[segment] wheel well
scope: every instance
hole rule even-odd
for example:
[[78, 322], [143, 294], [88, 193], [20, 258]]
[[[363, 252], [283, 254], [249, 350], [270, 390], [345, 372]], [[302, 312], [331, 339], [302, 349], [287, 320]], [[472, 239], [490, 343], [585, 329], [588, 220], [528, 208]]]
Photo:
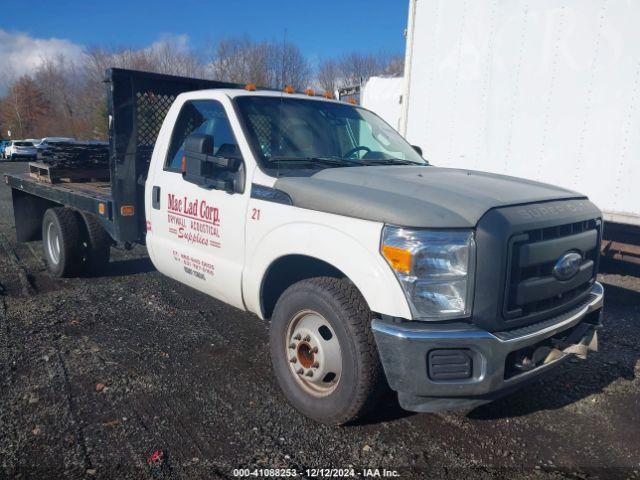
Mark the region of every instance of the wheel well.
[[272, 263], [267, 271], [263, 279], [261, 289], [261, 308], [265, 318], [270, 318], [277, 301], [283, 292], [291, 285], [305, 279], [321, 276], [339, 278], [346, 278], [345, 274], [330, 264], [316, 258], [303, 255], [288, 255], [279, 258]]

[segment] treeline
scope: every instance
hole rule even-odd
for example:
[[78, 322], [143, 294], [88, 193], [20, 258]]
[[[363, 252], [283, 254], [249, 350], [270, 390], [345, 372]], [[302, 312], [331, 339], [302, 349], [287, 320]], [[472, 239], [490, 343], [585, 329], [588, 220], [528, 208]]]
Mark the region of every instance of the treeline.
[[128, 68], [161, 73], [242, 83], [252, 82], [262, 86], [277, 88], [290, 85], [299, 90], [311, 87], [320, 90], [334, 91], [342, 86], [353, 85], [374, 75], [402, 75], [403, 61], [401, 56], [352, 53], [336, 59], [324, 60], [314, 67], [295, 44], [275, 41], [256, 42], [247, 37], [222, 39], [205, 54], [197, 54], [175, 42], [167, 41], [142, 50], [96, 48], [87, 51], [81, 60], [72, 62], [63, 57], [45, 59], [33, 73], [13, 80], [9, 84], [4, 97], [0, 99], [0, 138], [6, 137], [7, 130], [11, 130], [13, 138], [19, 139], [49, 136], [70, 136], [82, 139], [105, 139], [107, 134], [107, 117], [105, 97], [104, 72], [107, 67]]

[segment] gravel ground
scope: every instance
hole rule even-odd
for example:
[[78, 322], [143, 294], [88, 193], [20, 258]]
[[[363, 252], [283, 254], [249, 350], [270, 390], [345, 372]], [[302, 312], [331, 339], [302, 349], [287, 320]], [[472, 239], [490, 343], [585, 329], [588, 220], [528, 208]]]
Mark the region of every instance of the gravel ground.
[[[16, 244], [9, 190], [3, 182], [0, 188], [0, 477], [147, 478], [230, 478], [236, 468], [292, 467], [306, 477], [306, 468], [372, 468], [396, 470], [401, 478], [497, 478], [640, 478], [640, 277], [614, 271], [600, 275], [607, 293], [600, 351], [584, 361], [567, 362], [550, 375], [503, 399], [469, 412], [414, 414], [401, 410], [391, 394], [375, 415], [356, 425], [341, 428], [318, 425], [296, 413], [281, 397], [271, 370], [266, 342], [268, 325], [255, 317], [225, 305], [158, 274], [141, 247], [127, 252], [115, 249], [108, 271], [90, 278], [53, 279], [45, 272], [40, 243]], [[161, 467], [147, 464], [148, 457], [158, 449], [166, 455]], [[25, 164], [0, 164], [0, 173], [25, 169]]]

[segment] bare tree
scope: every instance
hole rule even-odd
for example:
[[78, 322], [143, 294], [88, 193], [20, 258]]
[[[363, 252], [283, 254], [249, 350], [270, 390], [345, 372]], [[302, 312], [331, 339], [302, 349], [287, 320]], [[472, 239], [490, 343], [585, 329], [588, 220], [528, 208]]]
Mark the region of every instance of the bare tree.
[[213, 54], [213, 60], [210, 65], [211, 75], [217, 80], [239, 83], [254, 83], [265, 86], [270, 82], [268, 70], [269, 48], [268, 43], [253, 43], [248, 36], [223, 39], [217, 45]]
[[89, 119], [90, 129], [84, 134], [96, 138], [106, 138], [107, 132], [107, 114], [105, 103], [104, 75], [107, 68], [114, 67], [191, 77], [204, 77], [206, 72], [205, 67], [196, 54], [174, 39], [168, 39], [141, 50], [127, 49], [115, 49], [93, 48], [88, 51], [84, 68], [85, 86], [77, 91], [83, 99], [85, 114]]
[[272, 41], [268, 45], [270, 86], [274, 88], [282, 88], [285, 86], [291, 86], [298, 90], [302, 90], [308, 87], [311, 75], [311, 69], [308, 62], [303, 55], [297, 46], [289, 43]]
[[81, 104], [81, 99], [78, 93], [85, 83], [79, 74], [74, 63], [70, 62], [62, 56], [51, 59], [45, 59], [35, 72], [33, 79], [38, 88], [42, 93], [44, 101], [50, 106], [48, 119], [43, 121], [42, 128], [50, 135], [68, 135], [77, 136], [84, 130], [87, 120], [84, 109]]
[[371, 54], [362, 54], [355, 51], [336, 60], [331, 59], [323, 61], [319, 66], [317, 73], [316, 81], [324, 89], [333, 91], [342, 87], [349, 86], [358, 85], [364, 82], [372, 76], [380, 75], [389, 76], [397, 76], [403, 74], [404, 57], [400, 56], [389, 55], [385, 53]]
[[340, 67], [337, 61], [331, 59], [323, 61], [319, 66], [316, 79], [321, 88], [332, 93], [344, 85], [344, 81]]
[[45, 101], [44, 96], [30, 76], [26, 75], [19, 78], [10, 88], [7, 96], [0, 106], [0, 116], [2, 119], [2, 124], [15, 133], [14, 138], [19, 138], [38, 137], [42, 132], [42, 120], [48, 117], [49, 111], [49, 104]]
[[404, 55], [394, 55], [396, 56], [391, 56], [387, 59], [385, 68], [383, 73], [388, 76], [402, 76], [404, 73]]
[[381, 73], [384, 69], [384, 59], [382, 55], [363, 54], [354, 52], [342, 57], [339, 61], [340, 70], [345, 80], [345, 84], [354, 85], [359, 84], [370, 77]]
[[297, 46], [289, 43], [275, 41], [263, 42], [254, 42], [247, 36], [223, 39], [218, 43], [212, 55], [213, 59], [210, 65], [211, 75], [218, 80], [240, 83], [254, 83], [258, 85], [275, 88], [282, 88], [289, 84], [298, 90], [307, 87], [311, 74], [311, 67]]
[[202, 78], [205, 72], [204, 68], [197, 56], [174, 39], [170, 39], [158, 43], [147, 49], [142, 51], [151, 69], [156, 72], [160, 73], [184, 76], [198, 78]]
[[401, 75], [403, 71], [403, 57], [383, 54], [350, 53], [337, 59], [326, 59], [314, 73], [307, 59], [296, 45], [284, 40], [254, 41], [248, 36], [222, 39], [214, 45], [210, 54], [204, 57], [195, 54], [180, 37], [166, 39], [143, 49], [119, 48], [90, 48], [76, 64], [62, 57], [44, 59], [31, 77], [15, 78], [4, 69], [0, 74], [0, 85], [6, 85], [7, 96], [0, 100], [0, 124], [5, 131], [8, 127], [21, 136], [50, 135], [74, 136], [78, 138], [105, 138], [108, 132], [104, 76], [106, 68], [115, 67], [194, 77], [209, 77], [236, 83], [254, 82], [258, 85], [280, 89], [289, 84], [299, 91], [313, 83], [325, 90], [334, 91], [343, 86], [356, 85], [374, 75]]

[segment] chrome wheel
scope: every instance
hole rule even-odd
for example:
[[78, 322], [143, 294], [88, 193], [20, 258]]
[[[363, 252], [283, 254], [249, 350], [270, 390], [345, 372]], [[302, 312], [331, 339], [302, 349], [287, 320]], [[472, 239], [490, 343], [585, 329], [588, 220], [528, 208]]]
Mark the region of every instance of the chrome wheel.
[[342, 370], [342, 356], [340, 346], [334, 331], [328, 321], [320, 314], [311, 310], [304, 310], [295, 315], [290, 321], [285, 338], [286, 354], [292, 374], [303, 389], [310, 394], [317, 397], [329, 395], [337, 388]]
[[49, 256], [51, 260], [54, 264], [58, 264], [60, 260], [60, 250], [61, 252], [59, 233], [53, 222], [52, 222], [47, 225], [47, 248]]

